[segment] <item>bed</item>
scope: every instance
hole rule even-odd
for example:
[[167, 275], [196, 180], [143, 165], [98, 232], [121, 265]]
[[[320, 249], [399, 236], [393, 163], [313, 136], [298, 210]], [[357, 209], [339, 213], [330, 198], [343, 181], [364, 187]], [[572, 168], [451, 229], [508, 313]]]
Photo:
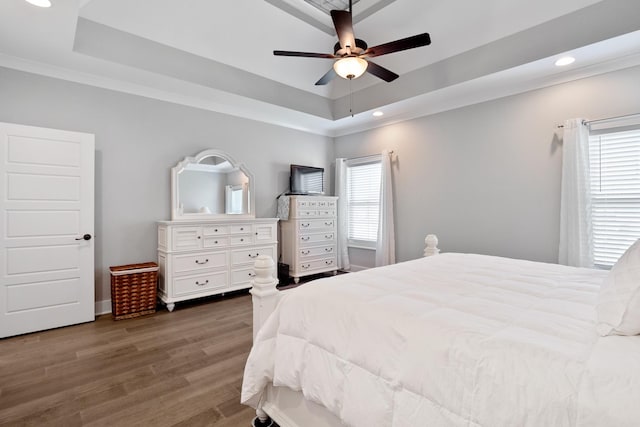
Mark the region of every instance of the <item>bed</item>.
[[[344, 426], [391, 427], [428, 426], [640, 426], [640, 336], [601, 336], [597, 331], [602, 285], [614, 273], [481, 255], [451, 253], [433, 256], [379, 268], [321, 279], [288, 291], [278, 293], [271, 278], [273, 262], [266, 258], [258, 268], [254, 290], [254, 329], [258, 330], [246, 365], [242, 391], [242, 402], [257, 409], [256, 425], [269, 425], [271, 418], [282, 427]], [[640, 260], [640, 245], [634, 258]]]

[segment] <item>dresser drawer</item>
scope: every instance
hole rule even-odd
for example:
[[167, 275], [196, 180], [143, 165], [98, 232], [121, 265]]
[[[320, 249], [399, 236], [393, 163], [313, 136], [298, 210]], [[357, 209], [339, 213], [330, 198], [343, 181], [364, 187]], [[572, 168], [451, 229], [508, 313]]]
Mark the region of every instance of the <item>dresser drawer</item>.
[[301, 218], [310, 217], [317, 217], [318, 215], [318, 211], [316, 210], [300, 210], [297, 212], [297, 216]]
[[216, 272], [180, 278], [174, 278], [173, 282], [175, 295], [178, 296], [187, 294], [200, 293], [222, 289], [228, 287], [227, 273], [225, 270], [220, 272]]
[[298, 223], [298, 228], [301, 232], [305, 232], [305, 230], [316, 231], [316, 232], [322, 230], [333, 231], [335, 227], [335, 219], [311, 219], [309, 220], [300, 220]]
[[300, 259], [317, 257], [320, 256], [331, 256], [336, 252], [336, 248], [333, 244], [332, 246], [322, 246], [314, 247], [298, 248], [298, 254]]
[[313, 208], [317, 207], [317, 201], [315, 200], [297, 200], [297, 202], [296, 206], [300, 209], [306, 209]]
[[333, 270], [337, 269], [336, 264], [336, 258], [334, 255], [333, 257], [316, 260], [308, 261], [302, 261], [299, 265], [299, 272], [314, 271], [324, 271]]
[[206, 248], [217, 248], [217, 247], [221, 248], [225, 247], [229, 245], [229, 236], [207, 236], [204, 238], [203, 247]]
[[326, 233], [306, 234], [302, 234], [298, 236], [298, 241], [301, 247], [317, 244], [324, 243], [330, 243], [334, 242], [335, 238], [335, 232], [324, 232]]
[[335, 200], [323, 200], [318, 202], [318, 209], [324, 210], [329, 209], [335, 209], [337, 205]]
[[273, 247], [260, 247], [243, 250], [232, 250], [232, 265], [242, 264], [254, 262], [256, 258], [260, 255], [265, 255], [269, 256], [275, 260], [275, 252]]
[[317, 211], [317, 216], [320, 217], [329, 217], [333, 218], [336, 217], [336, 210], [334, 209], [323, 209]]
[[248, 267], [240, 269], [234, 269], [231, 273], [231, 286], [234, 287], [247, 283], [247, 284], [255, 277], [255, 273], [253, 267]]
[[173, 273], [178, 274], [193, 271], [197, 271], [215, 268], [224, 268], [227, 264], [227, 252], [208, 252], [206, 253], [183, 255], [175, 255], [172, 257], [173, 267]]
[[230, 239], [231, 245], [242, 245], [253, 244], [254, 240], [253, 235], [248, 234], [246, 235], [232, 235]]
[[236, 224], [230, 226], [230, 233], [233, 234], [242, 234], [251, 233], [252, 231], [252, 225], [250, 224]]
[[224, 235], [229, 234], [229, 226], [223, 225], [213, 225], [209, 226], [204, 226], [203, 229], [203, 235], [206, 236], [213, 236]]

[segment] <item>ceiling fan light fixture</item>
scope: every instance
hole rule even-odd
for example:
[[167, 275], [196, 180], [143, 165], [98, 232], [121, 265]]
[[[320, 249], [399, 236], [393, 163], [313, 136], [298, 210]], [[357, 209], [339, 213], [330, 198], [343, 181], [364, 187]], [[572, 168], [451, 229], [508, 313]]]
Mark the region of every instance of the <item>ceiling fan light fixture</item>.
[[334, 71], [343, 78], [351, 80], [360, 77], [366, 70], [368, 66], [368, 62], [360, 57], [353, 56], [340, 59], [333, 64]]
[[52, 4], [50, 0], [26, 0], [27, 2], [31, 4], [39, 7], [46, 8], [51, 7]]

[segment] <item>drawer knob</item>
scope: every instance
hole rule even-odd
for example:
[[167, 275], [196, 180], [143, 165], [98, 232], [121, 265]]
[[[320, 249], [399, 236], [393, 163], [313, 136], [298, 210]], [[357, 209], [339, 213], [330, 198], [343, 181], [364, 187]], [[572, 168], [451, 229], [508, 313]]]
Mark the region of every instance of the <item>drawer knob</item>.
[[325, 248], [325, 251], [328, 252], [332, 252], [333, 250], [333, 248]]
[[325, 238], [328, 239], [332, 239], [333, 237], [333, 235], [325, 235]]
[[201, 236], [197, 236], [197, 239], [201, 239]]
[[248, 275], [250, 277], [255, 277], [256, 275], [255, 273], [251, 272], [249, 272]]
[[307, 241], [311, 238], [308, 236], [302, 236], [301, 239], [303, 241]]
[[245, 239], [241, 238], [240, 241], [243, 242], [244, 240]]
[[333, 225], [333, 222], [325, 222], [325, 225], [328, 226], [329, 226]]
[[307, 255], [311, 253], [310, 252], [309, 250], [304, 251], [306, 250], [301, 251], [302, 256], [303, 255]]
[[202, 265], [207, 263], [210, 261], [207, 259], [205, 259], [204, 262], [202, 262], [196, 259], [195, 262], [197, 264]]
[[206, 278], [205, 282], [202, 283], [197, 281], [194, 283], [199, 286], [204, 286], [209, 283], [209, 280], [207, 279]]
[[214, 244], [218, 244], [218, 243], [217, 239], [215, 242], [214, 240]]
[[309, 264], [304, 265], [303, 263], [302, 267], [303, 269], [307, 269], [310, 268], [310, 264]]
[[259, 253], [254, 254], [256, 255], [250, 254], [247, 255], [251, 258], [255, 258], [259, 256]]
[[329, 265], [333, 264], [333, 260], [329, 260], [325, 261], [325, 264]]
[[240, 231], [244, 231], [244, 228], [242, 227], [241, 226]]
[[214, 228], [214, 232], [218, 232], [218, 231], [217, 227], [215, 230]]
[[309, 227], [310, 224], [308, 223], [301, 223], [301, 226], [304, 227]]

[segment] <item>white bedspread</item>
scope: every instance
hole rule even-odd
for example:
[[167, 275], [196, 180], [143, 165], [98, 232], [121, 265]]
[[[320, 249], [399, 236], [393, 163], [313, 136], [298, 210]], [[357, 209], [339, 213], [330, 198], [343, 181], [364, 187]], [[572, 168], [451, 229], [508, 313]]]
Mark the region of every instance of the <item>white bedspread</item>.
[[341, 418], [346, 426], [389, 427], [444, 426], [640, 426], [640, 337], [598, 337], [595, 328], [595, 301], [605, 272], [480, 255], [446, 254], [375, 269], [319, 280], [284, 293], [277, 309], [258, 334], [246, 366], [241, 400], [255, 407], [267, 382], [302, 391], [306, 398], [320, 404]]

